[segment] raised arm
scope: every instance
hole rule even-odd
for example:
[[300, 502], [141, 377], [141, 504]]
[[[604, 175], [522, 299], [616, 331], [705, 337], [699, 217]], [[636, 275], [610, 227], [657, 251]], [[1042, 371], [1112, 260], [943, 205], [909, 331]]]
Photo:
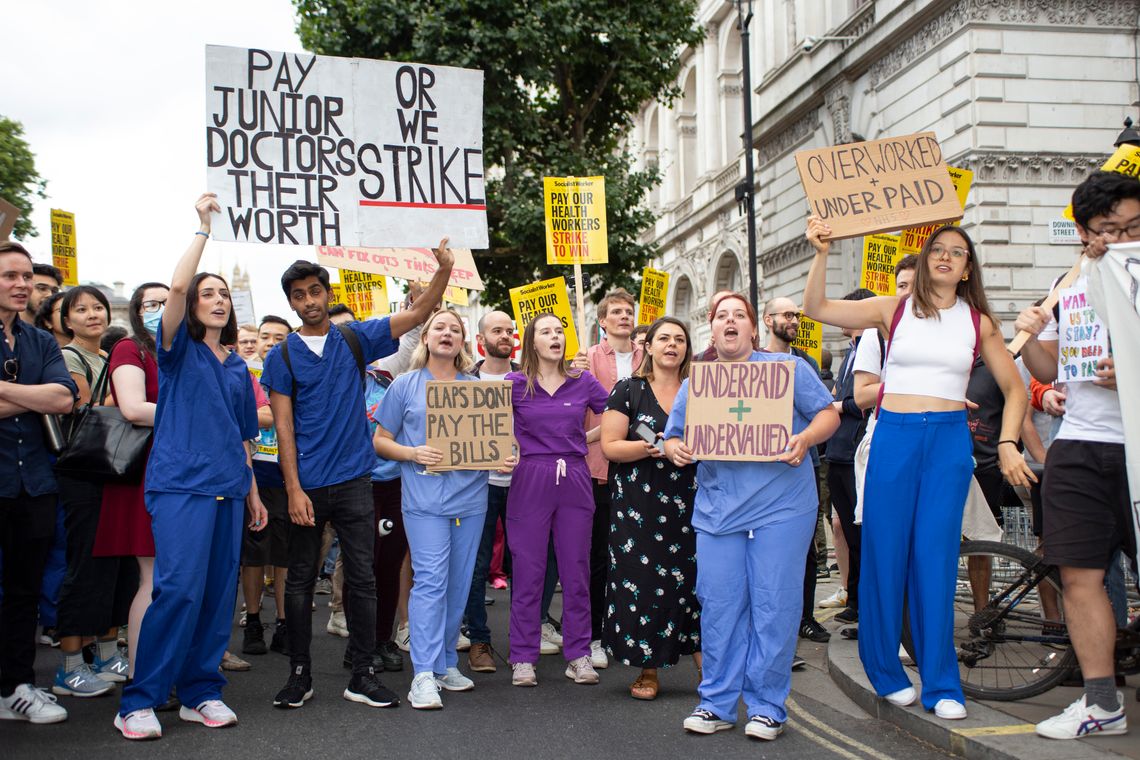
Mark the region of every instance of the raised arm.
[[174, 335], [185, 317], [187, 293], [191, 282], [197, 271], [211, 228], [211, 212], [220, 212], [220, 207], [213, 192], [201, 195], [195, 204], [200, 223], [199, 231], [194, 234], [193, 239], [176, 266], [170, 285], [169, 295], [163, 311], [162, 326], [163, 348], [169, 350]]
[[877, 328], [887, 332], [898, 302], [898, 296], [881, 296], [854, 301], [828, 299], [826, 295], [826, 278], [827, 260], [830, 250], [830, 241], [825, 238], [832, 230], [816, 216], [810, 216], [805, 236], [816, 252], [809, 271], [803, 298], [803, 312], [811, 318], [833, 326], [852, 329]]
[[415, 326], [424, 323], [441, 301], [449, 281], [454, 262], [454, 256], [448, 248], [448, 237], [441, 240], [439, 248], [433, 250], [439, 265], [426, 289], [415, 300], [411, 307], [390, 317], [389, 328], [393, 339], [398, 338]]

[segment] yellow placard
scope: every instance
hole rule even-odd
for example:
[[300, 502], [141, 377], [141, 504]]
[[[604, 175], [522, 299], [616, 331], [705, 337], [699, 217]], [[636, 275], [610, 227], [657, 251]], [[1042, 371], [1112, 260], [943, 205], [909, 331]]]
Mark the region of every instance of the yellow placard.
[[589, 264], [608, 263], [608, 255], [604, 177], [545, 177], [543, 181], [546, 234], [547, 263], [554, 265]]
[[648, 325], [665, 314], [666, 297], [670, 275], [666, 272], [646, 267], [643, 271], [642, 283], [639, 300], [638, 325]]
[[339, 304], [346, 304], [346, 299], [344, 287], [341, 283], [330, 283], [329, 307]]
[[864, 236], [862, 265], [860, 275], [859, 286], [870, 290], [877, 295], [896, 295], [894, 272], [895, 267], [904, 255], [900, 249], [900, 236], [881, 234]]
[[446, 302], [461, 306], [465, 306], [469, 305], [469, 294], [466, 288], [450, 285], [444, 290], [443, 299]]
[[364, 320], [389, 314], [389, 304], [385, 276], [376, 274], [342, 269], [340, 275], [344, 303], [351, 309], [357, 320]]
[[792, 346], [803, 351], [813, 358], [818, 366], [822, 360], [822, 324], [805, 316], [800, 317], [797, 337]]
[[75, 215], [70, 212], [51, 208], [51, 221], [52, 251], [53, 265], [59, 269], [63, 276], [63, 285], [68, 287], [78, 285], [77, 266], [77, 251], [75, 221]]
[[[923, 225], [902, 230], [900, 236], [899, 250], [902, 255], [919, 252], [931, 233], [941, 225]], [[954, 167], [947, 167], [955, 191], [960, 204], [964, 209], [972, 182], [973, 174], [971, 170]], [[958, 226], [961, 221], [953, 221], [953, 225]]]
[[[1140, 147], [1129, 144], [1122, 144], [1117, 149], [1101, 167], [1101, 171], [1109, 171], [1140, 178]], [[1074, 221], [1073, 211], [1071, 203], [1063, 210], [1063, 218]]]
[[509, 291], [517, 330], [520, 336], [524, 333], [526, 327], [535, 315], [545, 312], [551, 312], [561, 320], [566, 336], [565, 356], [568, 360], [578, 353], [578, 342], [565, 278], [558, 277], [514, 288]]

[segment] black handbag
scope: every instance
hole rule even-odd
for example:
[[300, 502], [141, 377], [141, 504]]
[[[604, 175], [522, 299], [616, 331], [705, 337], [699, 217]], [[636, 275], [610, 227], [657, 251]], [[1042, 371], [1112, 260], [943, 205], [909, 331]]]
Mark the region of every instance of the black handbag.
[[55, 468], [58, 473], [80, 479], [102, 482], [141, 483], [145, 470], [153, 431], [153, 427], [136, 425], [127, 420], [117, 406], [96, 405], [96, 399], [102, 402], [106, 394], [108, 365], [105, 365], [93, 389], [90, 402], [82, 406], [71, 415], [70, 425], [66, 430], [66, 446], [57, 459]]

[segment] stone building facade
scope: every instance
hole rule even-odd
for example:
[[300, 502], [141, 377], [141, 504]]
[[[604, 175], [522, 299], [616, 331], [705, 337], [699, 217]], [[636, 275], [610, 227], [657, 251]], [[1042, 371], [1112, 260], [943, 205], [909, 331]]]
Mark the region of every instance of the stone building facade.
[[[1049, 221], [1059, 219], [1075, 184], [1104, 161], [1140, 93], [1137, 36], [1140, 0], [755, 0], [750, 42], [758, 265], [761, 300], [780, 295], [799, 300], [812, 254], [803, 236], [807, 206], [793, 158], [796, 151], [852, 141], [933, 130], [949, 164], [975, 172], [962, 224], [978, 244], [989, 297], [1008, 335], [1016, 312], [1048, 291], [1051, 280], [1075, 261], [1076, 247], [1048, 244]], [[658, 164], [664, 180], [648, 201], [661, 216], [645, 236], [660, 248], [654, 265], [671, 273], [667, 304], [670, 313], [690, 321], [698, 345], [707, 340], [706, 302], [717, 289], [746, 289], [748, 261], [745, 221], [734, 190], [743, 181], [741, 55], [735, 4], [722, 0], [703, 0], [697, 18], [707, 33], [702, 46], [684, 51], [677, 81], [683, 96], [671, 105], [645, 104], [628, 139], [641, 165]], [[862, 240], [838, 242], [828, 271], [829, 293], [838, 296], [857, 286]], [[837, 331], [824, 333], [833, 346], [842, 341]]]

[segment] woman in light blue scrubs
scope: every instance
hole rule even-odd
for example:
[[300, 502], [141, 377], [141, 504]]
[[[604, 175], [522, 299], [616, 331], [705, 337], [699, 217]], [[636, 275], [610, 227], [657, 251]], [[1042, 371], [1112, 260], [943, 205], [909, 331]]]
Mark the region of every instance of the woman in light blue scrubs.
[[[702, 606], [701, 631], [703, 674], [698, 691], [701, 702], [684, 723], [685, 730], [706, 735], [734, 727], [739, 701], [743, 696], [749, 720], [744, 733], [752, 738], [772, 740], [782, 732], [786, 718], [785, 701], [790, 690], [792, 661], [802, 606], [803, 559], [814, 531], [818, 503], [809, 449], [829, 438], [840, 424], [838, 415], [831, 405], [834, 400], [808, 363], [790, 354], [753, 351], [758, 330], [756, 312], [743, 296], [729, 293], [715, 302], [710, 321], [718, 362], [794, 361], [792, 434], [778, 462], [699, 461], [692, 525], [697, 534], [697, 596]], [[702, 365], [697, 362], [678, 393], [665, 430], [666, 455], [680, 468], [696, 461], [684, 440], [688, 388]]]
[[157, 337], [159, 380], [154, 439], [145, 479], [145, 498], [155, 540], [154, 598], [142, 621], [134, 679], [124, 690], [114, 724], [127, 739], [158, 739], [162, 730], [153, 709], [167, 701], [172, 685], [177, 687], [181, 719], [215, 728], [236, 724], [237, 717], [220, 699], [225, 680], [218, 669], [228, 642], [236, 594], [243, 500], [254, 531], [265, 528], [267, 517], [251, 477], [249, 442], [259, 436], [253, 389], [244, 360], [225, 347], [236, 342], [237, 328], [227, 284], [218, 274], [195, 274], [210, 231], [210, 213], [221, 211], [214, 194], [206, 193], [195, 203], [201, 226], [175, 269]]
[[428, 473], [425, 468], [442, 462], [442, 451], [426, 445], [426, 388], [429, 381], [478, 381], [466, 344], [467, 339], [461, 316], [448, 308], [435, 313], [426, 323], [409, 371], [395, 380], [387, 391], [378, 414], [373, 446], [380, 457], [401, 463], [401, 493], [402, 513], [411, 556], [414, 578], [409, 603], [410, 646], [414, 675], [408, 699], [414, 709], [437, 709], [443, 706], [438, 690], [466, 691], [474, 688], [474, 683], [459, 671], [456, 647], [487, 507], [488, 471], [466, 470]]

